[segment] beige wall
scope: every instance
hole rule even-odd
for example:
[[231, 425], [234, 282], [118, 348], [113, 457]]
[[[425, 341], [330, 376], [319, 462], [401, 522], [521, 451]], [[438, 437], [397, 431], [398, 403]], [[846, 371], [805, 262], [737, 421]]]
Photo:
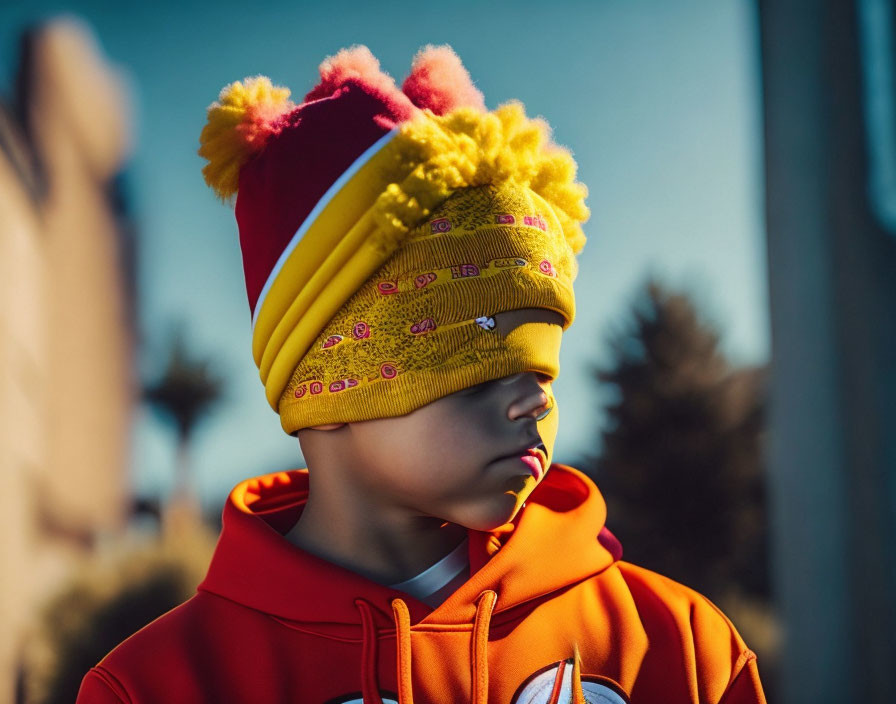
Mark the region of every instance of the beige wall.
[[0, 106], [0, 265], [0, 529], [0, 617], [5, 633], [0, 642], [0, 701], [13, 701], [14, 672], [22, 645], [34, 623], [37, 609], [100, 538], [124, 529], [130, 498], [127, 461], [131, 413], [135, 391], [132, 359], [134, 322], [128, 320], [127, 288], [121, 264], [121, 232], [105, 195], [108, 180], [119, 170], [129, 151], [129, 114], [122, 80], [106, 65], [89, 30], [71, 19], [47, 24], [31, 32], [18, 69], [24, 80], [20, 121]]

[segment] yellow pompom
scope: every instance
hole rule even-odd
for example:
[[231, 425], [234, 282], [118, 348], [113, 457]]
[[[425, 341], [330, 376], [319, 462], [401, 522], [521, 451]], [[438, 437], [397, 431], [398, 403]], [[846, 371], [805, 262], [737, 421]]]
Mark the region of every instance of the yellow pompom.
[[[437, 116], [427, 109], [401, 126], [400, 132], [387, 148], [397, 151], [399, 161], [418, 164], [401, 183], [391, 184], [376, 204], [383, 226], [377, 236], [377, 244], [383, 251], [391, 251], [406, 232], [420, 220], [420, 213], [428, 212], [457, 188], [512, 182], [529, 188], [546, 200], [555, 212], [567, 242], [576, 256], [583, 249], [586, 239], [581, 225], [589, 219], [591, 213], [585, 204], [588, 188], [576, 180], [577, 164], [567, 149], [552, 142], [550, 126], [542, 118], [528, 118], [520, 101], [510, 101], [490, 113], [463, 106]], [[422, 206], [417, 213], [405, 205], [410, 195]]]
[[259, 75], [229, 84], [221, 90], [218, 100], [207, 108], [207, 122], [200, 135], [200, 147], [197, 153], [210, 162], [201, 170], [206, 182], [221, 199], [225, 200], [237, 192], [240, 169], [251, 157], [262, 149], [270, 136], [282, 128], [277, 119], [295, 107], [289, 99], [290, 89], [273, 85], [268, 77]]

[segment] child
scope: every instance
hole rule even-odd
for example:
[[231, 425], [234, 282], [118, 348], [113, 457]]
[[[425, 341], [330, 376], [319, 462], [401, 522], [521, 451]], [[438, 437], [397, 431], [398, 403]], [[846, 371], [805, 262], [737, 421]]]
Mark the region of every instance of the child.
[[479, 704], [764, 702], [756, 660], [728, 619], [703, 596], [667, 578], [620, 560], [622, 548], [604, 526], [606, 506], [594, 483], [573, 467], [551, 463], [559, 416], [550, 383], [558, 376], [561, 335], [575, 319], [573, 287], [588, 211], [571, 154], [551, 143], [546, 123], [528, 118], [517, 101], [490, 111], [451, 48], [428, 46], [418, 54], [400, 90], [365, 47], [352, 47], [322, 62], [320, 82], [298, 106], [261, 75], [228, 85], [210, 109], [200, 140], [206, 180], [223, 199], [239, 193], [235, 203], [253, 328], [253, 352], [269, 402], [287, 433], [298, 437], [308, 468], [247, 479], [232, 491], [224, 509], [223, 530], [206, 577], [192, 598], [142, 629], [106, 656], [83, 680], [78, 702], [229, 702]]

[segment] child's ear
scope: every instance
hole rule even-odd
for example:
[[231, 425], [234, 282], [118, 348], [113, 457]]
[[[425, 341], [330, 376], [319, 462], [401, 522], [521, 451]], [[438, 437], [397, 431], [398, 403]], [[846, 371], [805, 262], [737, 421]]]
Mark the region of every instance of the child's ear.
[[310, 426], [309, 429], [316, 430], [332, 430], [340, 428], [348, 424], [346, 423], [333, 423], [329, 424], [326, 424], [314, 426]]

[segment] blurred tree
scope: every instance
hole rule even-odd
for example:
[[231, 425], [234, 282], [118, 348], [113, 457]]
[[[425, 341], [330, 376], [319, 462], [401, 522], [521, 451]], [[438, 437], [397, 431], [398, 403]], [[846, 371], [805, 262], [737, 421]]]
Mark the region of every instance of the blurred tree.
[[599, 456], [586, 458], [582, 466], [597, 482], [608, 503], [608, 526], [623, 543], [626, 559], [670, 577], [722, 603], [735, 589], [766, 600], [769, 596], [767, 529], [761, 448], [765, 397], [765, 369], [732, 370], [718, 348], [719, 338], [711, 326], [701, 321], [687, 295], [669, 292], [654, 280], [648, 280], [623, 328], [610, 334], [612, 361], [608, 368], [594, 367], [597, 380], [611, 385], [617, 398], [608, 406], [608, 424], [603, 433], [603, 449]]
[[189, 597], [189, 592], [183, 572], [176, 565], [160, 565], [141, 580], [123, 586], [119, 592], [104, 600], [83, 585], [75, 585], [57, 600], [47, 618], [56, 624], [57, 631], [56, 644], [59, 664], [42, 699], [45, 704], [67, 704], [74, 701], [84, 675], [112, 649], [135, 632]]
[[163, 523], [173, 521], [179, 524], [181, 520], [193, 520], [199, 518], [198, 502], [192, 491], [190, 483], [190, 445], [198, 426], [222, 400], [224, 395], [224, 379], [213, 371], [211, 360], [192, 357], [188, 354], [182, 322], [175, 326], [167, 367], [157, 382], [145, 386], [142, 393], [143, 399], [160, 414], [173, 424], [176, 435], [176, 463], [174, 491], [165, 508]]
[[169, 534], [164, 540], [138, 543], [122, 538], [92, 557], [74, 574], [71, 581], [44, 607], [41, 630], [30, 648], [26, 701], [44, 704], [66, 704], [75, 701], [83, 676], [113, 648], [147, 624], [191, 597], [206, 571], [216, 540], [215, 534], [199, 522], [187, 526], [176, 535]]

